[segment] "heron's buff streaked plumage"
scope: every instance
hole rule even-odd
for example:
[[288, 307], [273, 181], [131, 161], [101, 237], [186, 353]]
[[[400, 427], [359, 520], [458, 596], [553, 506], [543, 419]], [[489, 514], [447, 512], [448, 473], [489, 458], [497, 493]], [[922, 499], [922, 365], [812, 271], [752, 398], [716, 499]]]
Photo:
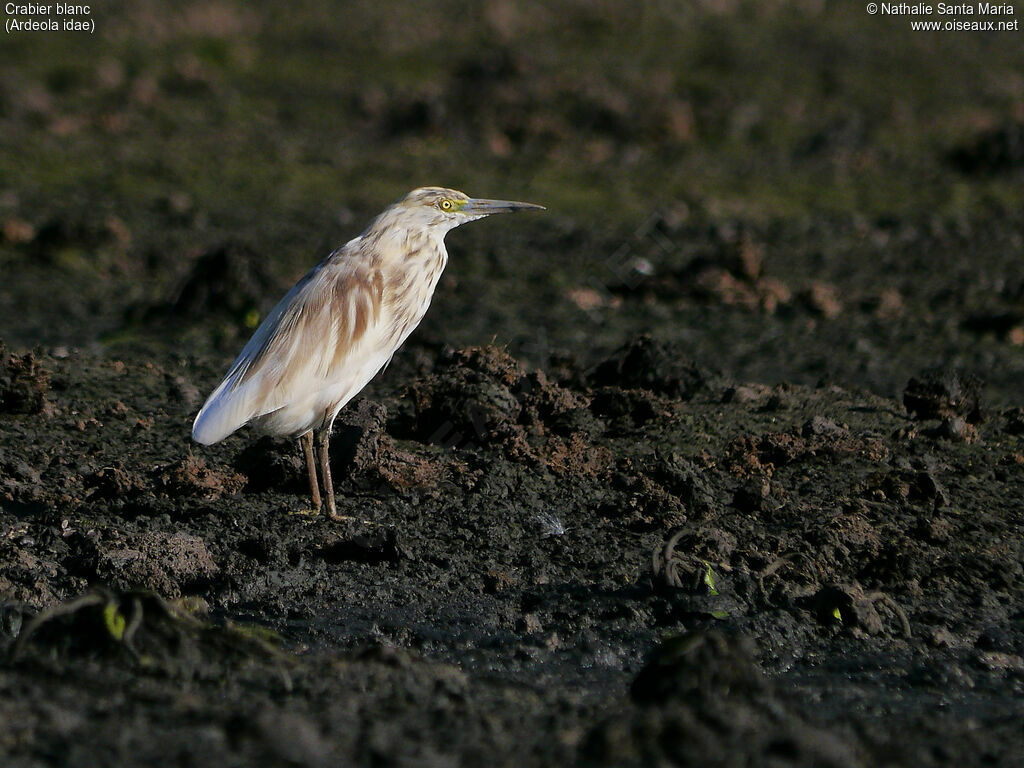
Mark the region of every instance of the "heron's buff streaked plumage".
[[444, 198], [463, 205], [471, 199], [458, 191], [426, 187], [412, 192], [375, 219], [363, 234], [336, 250], [306, 275], [268, 315], [197, 416], [192, 436], [203, 445], [217, 442], [249, 422], [270, 435], [297, 436], [309, 430], [330, 426], [339, 410], [381, 370], [422, 319], [448, 259], [443, 237], [454, 226], [484, 215], [446, 215], [425, 203]]
[[[232, 367], [224, 381], [197, 418], [195, 438], [202, 443], [217, 442], [250, 421], [269, 434], [294, 436], [333, 420], [337, 412], [376, 375], [423, 317], [448, 257], [440, 239], [423, 232], [400, 243], [376, 230], [389, 224], [382, 215], [366, 233], [337, 250], [313, 270], [272, 311]], [[343, 382], [334, 382], [331, 374], [343, 366], [349, 372]], [[295, 391], [307, 390], [305, 397], [295, 398]]]
[[314, 500], [318, 499], [309, 432], [316, 432], [329, 511], [335, 514], [327, 457], [327, 436], [338, 412], [382, 369], [423, 318], [447, 261], [444, 235], [455, 226], [495, 213], [541, 206], [506, 201], [474, 200], [455, 190], [428, 187], [415, 190], [377, 216], [364, 233], [335, 251], [302, 278], [264, 320], [198, 414], [193, 427], [193, 439], [202, 444], [216, 443], [248, 423], [274, 436], [303, 437]]

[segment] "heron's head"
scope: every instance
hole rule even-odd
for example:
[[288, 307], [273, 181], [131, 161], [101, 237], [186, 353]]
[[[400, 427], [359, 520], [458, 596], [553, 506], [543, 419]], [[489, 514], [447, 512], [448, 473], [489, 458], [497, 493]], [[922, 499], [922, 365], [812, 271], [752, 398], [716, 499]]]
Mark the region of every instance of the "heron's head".
[[471, 198], [460, 191], [438, 187], [422, 187], [414, 190], [393, 206], [407, 225], [440, 230], [442, 234], [459, 225], [497, 213], [506, 213], [529, 209], [543, 209], [543, 206], [521, 202]]

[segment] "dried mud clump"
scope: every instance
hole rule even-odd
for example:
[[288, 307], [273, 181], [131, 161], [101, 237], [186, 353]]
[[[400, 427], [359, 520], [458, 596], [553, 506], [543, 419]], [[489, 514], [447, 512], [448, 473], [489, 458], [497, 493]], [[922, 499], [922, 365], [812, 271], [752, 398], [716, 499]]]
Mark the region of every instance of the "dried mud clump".
[[14, 501], [30, 501], [38, 494], [41, 477], [40, 469], [36, 467], [30, 462], [25, 460], [20, 451], [12, 451], [6, 448], [0, 447], [0, 500]]
[[449, 474], [450, 462], [435, 460], [399, 449], [386, 431], [388, 414], [387, 408], [379, 403], [363, 398], [358, 398], [340, 412], [331, 437], [332, 465], [340, 481], [357, 489], [368, 490], [385, 485], [395, 489], [434, 487]]
[[385, 453], [392, 447], [386, 433], [387, 409], [379, 403], [363, 398], [356, 398], [339, 413], [333, 427], [331, 438], [331, 452], [332, 466], [346, 474], [363, 474], [380, 465]]
[[462, 447], [523, 439], [522, 430], [518, 428], [518, 419], [522, 409], [517, 396], [524, 374], [517, 361], [503, 350], [491, 347], [458, 350], [440, 363], [434, 375], [412, 386], [410, 392], [415, 410], [414, 436], [425, 441]]
[[216, 470], [208, 468], [203, 459], [193, 455], [189, 455], [178, 463], [158, 470], [157, 483], [168, 495], [175, 496], [197, 497], [212, 500], [239, 492], [246, 485], [246, 477], [239, 473], [227, 470]]
[[41, 366], [35, 354], [31, 352], [20, 355], [9, 352], [5, 344], [0, 340], [0, 413], [23, 414], [36, 414], [43, 411], [45, 404], [45, 396], [49, 388], [49, 375]]
[[414, 411], [409, 437], [428, 442], [462, 448], [478, 446], [501, 446], [523, 456], [532, 455], [531, 445], [545, 444], [551, 435], [570, 438], [579, 431], [589, 429], [593, 424], [586, 398], [551, 381], [540, 371], [526, 373], [509, 353], [494, 347], [480, 347], [457, 351], [441, 362], [430, 377], [413, 385], [410, 390]]
[[[734, 227], [714, 228], [710, 234], [709, 253], [697, 256], [682, 267], [657, 269], [645, 258], [638, 259], [634, 271], [623, 280], [610, 286], [613, 293], [646, 301], [663, 301], [675, 304], [683, 297], [705, 304], [731, 306], [750, 311], [771, 314], [793, 302], [793, 292], [784, 282], [765, 274], [763, 246], [748, 232], [737, 232]], [[707, 234], [691, 232], [683, 233], [665, 221], [658, 221], [649, 234], [652, 243], [662, 243], [693, 239]]]
[[918, 378], [911, 378], [903, 393], [903, 401], [907, 411], [919, 420], [938, 419], [948, 420], [961, 419], [972, 425], [983, 423], [987, 419], [982, 403], [982, 392], [983, 382], [976, 376], [954, 369], [945, 369], [926, 372]]
[[704, 519], [718, 509], [714, 490], [704, 472], [694, 463], [676, 454], [664, 455], [657, 453], [652, 457], [642, 460], [624, 457], [617, 462], [612, 476], [613, 488], [622, 494], [620, 502], [609, 507], [608, 512], [621, 517], [632, 530], [650, 530], [684, 524], [687, 520], [694, 521]]
[[655, 648], [631, 685], [629, 702], [620, 711], [592, 730], [583, 745], [583, 764], [597, 766], [686, 765], [723, 766], [742, 764], [776, 764], [772, 756], [786, 756], [777, 762], [788, 765], [860, 766], [855, 747], [812, 727], [787, 709], [786, 704], [762, 674], [754, 655], [754, 644], [746, 637], [731, 637], [712, 630], [670, 637]]
[[[0, 595], [4, 599], [0, 604], [17, 604], [37, 607], [55, 602], [60, 599], [60, 594], [74, 579], [69, 576], [63, 560], [69, 550], [60, 537], [52, 537], [47, 533], [42, 534], [25, 523], [0, 524]], [[44, 544], [52, 543], [52, 547], [39, 546], [40, 538], [44, 538]]]
[[307, 493], [306, 469], [296, 441], [264, 436], [240, 451], [233, 463], [234, 469], [246, 476], [245, 489], [251, 492], [258, 492], [273, 489], [294, 493]]
[[219, 571], [203, 539], [195, 535], [157, 531], [138, 533], [124, 533], [113, 531], [103, 538], [90, 539], [91, 558], [96, 576], [104, 583], [123, 588], [143, 587], [169, 598], [175, 598], [196, 587], [207, 584]]
[[821, 457], [834, 458], [845, 455], [861, 455], [874, 462], [882, 461], [889, 455], [888, 449], [882, 441], [873, 437], [859, 437], [851, 434], [848, 429], [822, 417], [814, 417], [803, 426], [799, 433], [785, 432], [773, 432], [758, 436], [748, 435], [737, 438], [730, 442], [726, 451], [726, 465], [732, 474], [739, 477], [771, 476], [776, 468], [800, 461]]
[[109, 466], [105, 466], [85, 477], [84, 482], [86, 488], [91, 489], [93, 497], [97, 499], [115, 500], [138, 493], [146, 489], [149, 485], [145, 478], [133, 471], [122, 463], [118, 462]]
[[594, 446], [587, 441], [582, 434], [577, 433], [565, 440], [554, 435], [548, 442], [543, 453], [544, 460], [548, 467], [556, 472], [569, 476], [577, 476], [596, 477], [606, 472], [613, 460], [613, 453], [605, 446]]
[[590, 385], [597, 387], [609, 386], [630, 389], [642, 389], [688, 401], [699, 391], [709, 386], [713, 376], [710, 372], [687, 359], [676, 345], [655, 340], [651, 335], [644, 334], [625, 345], [596, 367], [590, 377]]

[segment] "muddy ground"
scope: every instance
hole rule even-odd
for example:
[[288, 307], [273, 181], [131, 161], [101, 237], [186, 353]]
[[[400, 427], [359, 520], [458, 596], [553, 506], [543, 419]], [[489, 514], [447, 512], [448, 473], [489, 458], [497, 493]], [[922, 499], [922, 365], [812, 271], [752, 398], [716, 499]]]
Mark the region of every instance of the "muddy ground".
[[[332, 765], [1019, 765], [1024, 746], [1024, 86], [1020, 33], [911, 34], [907, 20], [829, 3], [546, 4], [315, 4], [114, 4], [94, 11], [95, 35], [13, 34], [0, 47], [0, 670], [0, 762], [4, 765]], [[243, 432], [209, 449], [189, 443], [191, 419], [262, 316], [301, 273], [409, 188], [427, 182], [548, 205], [547, 213], [474, 224], [449, 235], [451, 261], [426, 320], [384, 374], [341, 414], [331, 443], [340, 523], [310, 513], [297, 446]]]

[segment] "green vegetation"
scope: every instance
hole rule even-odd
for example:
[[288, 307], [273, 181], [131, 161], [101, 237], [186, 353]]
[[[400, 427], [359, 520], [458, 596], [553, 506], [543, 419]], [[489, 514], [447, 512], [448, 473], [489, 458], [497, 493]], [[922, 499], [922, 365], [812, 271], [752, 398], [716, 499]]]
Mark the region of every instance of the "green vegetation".
[[[182, 192], [217, 225], [237, 230], [303, 212], [330, 219], [340, 206], [370, 213], [419, 182], [446, 183], [485, 194], [526, 192], [571, 217], [627, 227], [651, 210], [683, 199], [753, 219], [799, 216], [822, 211], [857, 211], [867, 215], [962, 214], [989, 203], [1020, 204], [1020, 188], [1003, 178], [966, 178], [943, 163], [944, 153], [979, 130], [1006, 121], [1024, 100], [1021, 45], [1014, 36], [910, 34], [901, 20], [868, 17], [859, 5], [796, 3], [777, 8], [749, 2], [715, 13], [663, 4], [546, 5], [529, 11], [503, 2], [476, 9], [407, 3], [324, 10], [319, 5], [231, 4], [145, 9], [131, 5], [96, 13], [97, 35], [12, 35], [0, 51], [3, 78], [0, 177], [17, 180], [17, 191], [30, 206], [53, 206], [57, 199], [84, 197], [120, 209], [149, 209]], [[569, 5], [579, 23], [562, 23]]]

